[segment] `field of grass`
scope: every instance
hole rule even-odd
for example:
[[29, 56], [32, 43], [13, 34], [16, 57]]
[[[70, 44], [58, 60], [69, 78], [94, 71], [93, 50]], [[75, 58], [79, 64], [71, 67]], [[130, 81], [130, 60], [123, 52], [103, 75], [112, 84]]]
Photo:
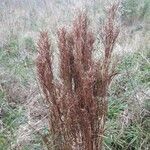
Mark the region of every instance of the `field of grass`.
[[[33, 1], [25, 0], [11, 0], [13, 1], [0, 0], [1, 5], [0, 6], [0, 150], [47, 150], [42, 138], [48, 136], [47, 105], [44, 103], [38, 83], [35, 66], [35, 60], [37, 53], [37, 39], [41, 30], [48, 30], [53, 44], [54, 58], [56, 63], [58, 58], [57, 41], [57, 30], [59, 27], [66, 26], [70, 29], [70, 24], [76, 14], [77, 10], [81, 9], [86, 10], [91, 22], [92, 29], [97, 37], [97, 28], [101, 26], [102, 21], [105, 17], [104, 12], [104, 8], [108, 6], [113, 1], [97, 0], [82, 0], [77, 1], [75, 0], [31, 0]], [[109, 107], [106, 124], [103, 146], [104, 150], [150, 150], [150, 42], [150, 0], [123, 0], [120, 6], [118, 21], [118, 23], [121, 29], [119, 37], [114, 50], [115, 58], [120, 61], [117, 67], [118, 74], [114, 79], [109, 90]], [[95, 45], [95, 49], [101, 54], [101, 45]], [[57, 62], [54, 68], [57, 73]], [[95, 42], [99, 44], [99, 39]]]

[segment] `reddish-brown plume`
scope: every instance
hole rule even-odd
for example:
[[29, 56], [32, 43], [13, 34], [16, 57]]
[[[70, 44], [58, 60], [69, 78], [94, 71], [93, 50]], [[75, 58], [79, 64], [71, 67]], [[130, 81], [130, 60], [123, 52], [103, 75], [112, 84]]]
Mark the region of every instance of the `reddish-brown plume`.
[[60, 77], [61, 83], [57, 83], [54, 79], [54, 75], [52, 69], [52, 58], [51, 45], [48, 38], [48, 34], [45, 32], [41, 32], [40, 38], [38, 44], [38, 52], [39, 52], [36, 63], [37, 71], [39, 79], [40, 84], [46, 99], [49, 104], [49, 108], [50, 112], [49, 117], [49, 136], [50, 142], [45, 144], [47, 144], [48, 149], [63, 150], [102, 150], [102, 143], [104, 132], [104, 128], [106, 117], [108, 105], [107, 104], [107, 95], [108, 87], [111, 81], [115, 74], [115, 68], [110, 68], [111, 62], [111, 57], [114, 45], [119, 32], [115, 25], [115, 16], [117, 8], [114, 4], [108, 12], [108, 19], [103, 27], [101, 34], [103, 45], [104, 43], [104, 51], [105, 55], [103, 59], [99, 65], [94, 61], [92, 57], [93, 51], [93, 45], [95, 41], [94, 35], [89, 28], [89, 22], [87, 17], [85, 13], [82, 13], [74, 20], [72, 30], [68, 32], [65, 28], [59, 29], [58, 34], [58, 43], [60, 55]]

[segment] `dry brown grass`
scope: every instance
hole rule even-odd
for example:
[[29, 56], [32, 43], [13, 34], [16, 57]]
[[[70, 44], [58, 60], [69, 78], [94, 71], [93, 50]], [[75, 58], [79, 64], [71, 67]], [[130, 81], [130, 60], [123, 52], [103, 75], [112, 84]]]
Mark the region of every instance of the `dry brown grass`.
[[[100, 35], [104, 46], [104, 58], [100, 62], [102, 63], [95, 62], [92, 58], [93, 50], [94, 52], [93, 45], [95, 40], [94, 35], [89, 28], [89, 22], [86, 14], [82, 13], [73, 21], [72, 31], [68, 31], [64, 28], [58, 30], [58, 42], [60, 54], [60, 77], [61, 83], [54, 80], [54, 74], [52, 68], [52, 51], [47, 32], [41, 32], [40, 38], [38, 44], [38, 52], [39, 52], [36, 63], [37, 70], [40, 83], [42, 89], [45, 96], [46, 100], [49, 105], [49, 127], [50, 135], [52, 138], [52, 144], [54, 145], [54, 149], [61, 150], [69, 150], [73, 149], [78, 150], [98, 150], [102, 149], [102, 143], [104, 132], [104, 128], [108, 106], [108, 102], [107, 97], [108, 89], [112, 79], [116, 75], [115, 68], [116, 64], [112, 64], [112, 54], [113, 50], [119, 31], [115, 24], [116, 10], [117, 12], [118, 5], [115, 4], [108, 10], [107, 19], [105, 23], [102, 28]], [[45, 140], [47, 145], [48, 141], [49, 140]], [[52, 150], [52, 147], [47, 148]]]

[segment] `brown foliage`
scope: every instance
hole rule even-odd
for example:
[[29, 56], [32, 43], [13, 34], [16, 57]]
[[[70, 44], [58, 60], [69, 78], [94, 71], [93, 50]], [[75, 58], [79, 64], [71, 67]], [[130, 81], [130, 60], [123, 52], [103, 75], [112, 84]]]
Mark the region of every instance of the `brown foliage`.
[[81, 13], [78, 17], [73, 23], [72, 31], [68, 32], [64, 27], [58, 31], [58, 42], [60, 54], [60, 78], [63, 83], [56, 83], [54, 80], [52, 68], [52, 56], [50, 43], [46, 32], [41, 32], [40, 38], [38, 44], [38, 50], [39, 54], [37, 58], [36, 66], [41, 87], [48, 103], [49, 103], [50, 114], [49, 121], [50, 119], [49, 126], [50, 134], [52, 137], [54, 149], [61, 150], [69, 150], [73, 149], [78, 150], [98, 150], [102, 149], [102, 137], [104, 133], [104, 127], [106, 118], [107, 110], [107, 95], [108, 87], [112, 79], [115, 75], [115, 67], [110, 67], [111, 63], [111, 57], [114, 45], [116, 41], [119, 31], [115, 25], [115, 16], [117, 8], [117, 5], [113, 5], [108, 12], [108, 19], [104, 25], [101, 34], [102, 41], [104, 45], [104, 52], [105, 54], [102, 63], [98, 65], [92, 58], [93, 49], [93, 45], [95, 40], [94, 35], [89, 29], [88, 19], [85, 13]]

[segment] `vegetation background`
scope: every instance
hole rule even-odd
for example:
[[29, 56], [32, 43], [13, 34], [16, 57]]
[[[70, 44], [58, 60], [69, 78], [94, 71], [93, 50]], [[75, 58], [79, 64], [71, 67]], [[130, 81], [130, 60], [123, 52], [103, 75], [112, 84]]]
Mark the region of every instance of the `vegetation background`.
[[[53, 0], [0, 0], [0, 150], [46, 150], [41, 137], [47, 135], [47, 106], [44, 105], [40, 90], [37, 81], [34, 61], [37, 53], [36, 46], [37, 39], [39, 35], [39, 31], [47, 29], [53, 42], [54, 58], [56, 65], [53, 69], [57, 73], [58, 52], [57, 45], [57, 29], [60, 27], [66, 25], [69, 29], [72, 21], [78, 9], [82, 9], [86, 11], [91, 21], [91, 28], [96, 34], [102, 23], [102, 21], [105, 17], [105, 7], [107, 7], [114, 1], [110, 0]], [[104, 139], [104, 150], [146, 150], [150, 149], [150, 71], [150, 0], [121, 0], [118, 22], [121, 28], [121, 32], [115, 48], [115, 53], [120, 62], [118, 66], [119, 75], [114, 79], [109, 92], [109, 109]], [[95, 60], [101, 53], [101, 44], [95, 44], [95, 49], [98, 50], [95, 55]], [[100, 41], [97, 38], [97, 43]]]

